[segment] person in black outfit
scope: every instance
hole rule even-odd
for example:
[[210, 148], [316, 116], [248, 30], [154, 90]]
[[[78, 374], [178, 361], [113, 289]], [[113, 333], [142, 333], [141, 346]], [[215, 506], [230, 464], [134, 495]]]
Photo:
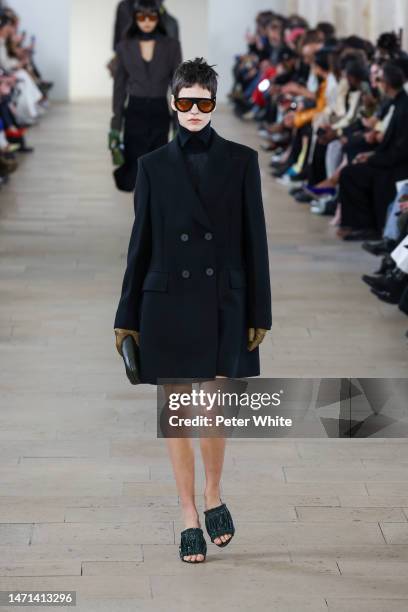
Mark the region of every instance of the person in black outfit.
[[168, 142], [170, 122], [170, 114], [167, 99], [167, 92], [175, 70], [182, 60], [180, 42], [167, 36], [161, 21], [159, 11], [154, 0], [138, 0], [134, 6], [134, 20], [125, 39], [117, 45], [117, 64], [114, 81], [113, 102], [113, 117], [111, 121], [110, 141], [119, 141], [122, 128], [124, 123], [124, 163], [114, 171], [114, 178], [118, 189], [130, 192], [134, 190], [137, 173], [137, 163], [139, 156], [160, 147]]
[[[134, 8], [135, 0], [121, 0], [117, 7], [115, 20], [113, 42], [113, 50], [116, 51], [116, 48], [120, 41], [125, 37], [128, 30], [132, 23], [134, 12]], [[165, 9], [163, 0], [156, 0], [156, 3], [160, 11], [161, 19], [167, 35], [178, 40], [179, 40], [179, 30], [178, 21], [171, 15]]]
[[381, 82], [385, 93], [392, 101], [394, 108], [390, 122], [384, 134], [383, 140], [373, 152], [359, 154], [355, 159], [355, 163], [346, 166], [341, 172], [339, 198], [341, 205], [341, 226], [339, 234], [345, 240], [364, 240], [372, 238], [380, 238], [385, 224], [387, 209], [390, 202], [395, 198], [395, 183], [400, 180], [406, 179], [408, 175], [408, 96], [403, 88], [404, 82], [404, 75], [401, 69], [392, 63], [387, 63], [383, 66]]
[[[268, 249], [257, 151], [247, 146], [224, 139], [209, 125], [216, 102], [217, 74], [201, 57], [180, 65], [174, 76], [172, 86], [172, 108], [177, 111], [180, 128], [175, 138], [168, 144], [140, 157], [134, 201], [135, 217], [130, 239], [121, 295], [114, 322], [117, 350], [122, 356], [122, 341], [131, 335], [139, 346], [141, 383], [160, 385], [165, 378], [164, 390], [168, 399], [175, 393], [191, 393], [192, 382], [212, 386], [216, 378], [239, 378], [260, 375], [259, 346], [272, 323]], [[180, 556], [184, 562], [201, 562], [205, 560], [206, 546], [195, 503], [194, 478], [194, 450], [191, 439], [172, 433], [167, 439], [186, 527], [181, 535]], [[235, 533], [230, 513], [220, 498], [220, 483], [225, 447], [225, 437], [203, 435], [199, 440], [206, 474], [205, 498], [207, 531], [215, 544], [224, 547]]]

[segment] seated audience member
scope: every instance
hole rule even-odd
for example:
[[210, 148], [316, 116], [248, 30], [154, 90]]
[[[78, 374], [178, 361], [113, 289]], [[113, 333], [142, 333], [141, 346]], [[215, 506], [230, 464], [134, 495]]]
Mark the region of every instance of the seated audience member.
[[29, 60], [26, 54], [22, 54], [19, 58], [9, 51], [9, 45], [13, 38], [16, 32], [16, 22], [12, 17], [8, 9], [0, 15], [0, 68], [10, 73], [15, 74], [16, 78], [15, 90], [16, 94], [13, 100], [15, 115], [20, 124], [27, 125], [32, 125], [38, 119], [39, 115], [38, 103], [43, 99], [43, 95], [28, 71]]
[[390, 62], [383, 65], [380, 83], [385, 95], [391, 100], [392, 113], [387, 127], [378, 145], [374, 151], [359, 154], [355, 159], [353, 164], [347, 166], [341, 171], [339, 197], [341, 204], [341, 228], [339, 232], [343, 239], [358, 240], [380, 237], [385, 224], [387, 207], [395, 196], [395, 183], [408, 177], [408, 97], [404, 89], [404, 74], [399, 67]]
[[16, 153], [26, 153], [34, 151], [31, 147], [26, 146], [25, 135], [29, 126], [37, 122], [48, 106], [47, 95], [53, 83], [44, 81], [34, 61], [34, 39], [30, 45], [25, 45], [25, 33], [19, 33], [19, 19], [17, 15], [11, 8], [0, 8], [0, 186], [8, 181], [9, 177], [18, 167]]
[[288, 187], [290, 194], [299, 202], [308, 204], [312, 213], [333, 216], [329, 224], [338, 227], [337, 235], [345, 240], [365, 240], [363, 248], [372, 254], [384, 256], [374, 276], [364, 275], [363, 279], [379, 299], [399, 305], [400, 310], [408, 314], [408, 94], [408, 55], [401, 47], [401, 40], [393, 31], [380, 34], [374, 46], [370, 41], [353, 34], [337, 39], [334, 24], [321, 21], [313, 30], [301, 16], [291, 15], [284, 20], [274, 13], [266, 11], [257, 15], [255, 36], [247, 36], [248, 52], [237, 57], [234, 67], [234, 86], [230, 97], [238, 117], [255, 122], [261, 139], [260, 148], [271, 153], [270, 163], [272, 176]]

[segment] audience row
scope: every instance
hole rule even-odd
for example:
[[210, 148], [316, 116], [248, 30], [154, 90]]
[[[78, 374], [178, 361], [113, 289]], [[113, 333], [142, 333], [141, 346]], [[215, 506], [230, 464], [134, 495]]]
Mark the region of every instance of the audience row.
[[32, 152], [32, 148], [27, 146], [25, 138], [28, 128], [36, 124], [48, 107], [48, 93], [53, 83], [44, 81], [34, 61], [35, 43], [34, 36], [27, 44], [25, 32], [21, 32], [19, 28], [19, 16], [10, 8], [0, 8], [0, 186], [9, 180], [9, 175], [18, 168], [18, 160], [17, 153], [27, 153]]
[[253, 121], [258, 127], [260, 148], [271, 153], [270, 166], [272, 176], [286, 187], [297, 202], [310, 207], [311, 213], [331, 216], [330, 223], [336, 227], [336, 234], [342, 241], [361, 241], [364, 250], [383, 257], [380, 267], [373, 275], [364, 275], [363, 280], [380, 300], [397, 305], [408, 315], [408, 55], [402, 50], [399, 38], [393, 31], [381, 34], [375, 44], [356, 35], [338, 38], [334, 25], [325, 21], [312, 28], [303, 17], [296, 15], [284, 17], [271, 11], [263, 11], [256, 16], [255, 33], [247, 36], [247, 53], [236, 56], [233, 69], [234, 83], [230, 96], [235, 114], [245, 121]]

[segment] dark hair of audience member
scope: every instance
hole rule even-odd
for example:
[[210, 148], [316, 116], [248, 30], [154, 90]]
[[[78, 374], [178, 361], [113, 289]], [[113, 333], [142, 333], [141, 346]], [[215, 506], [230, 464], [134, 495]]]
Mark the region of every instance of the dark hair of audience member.
[[321, 69], [325, 72], [329, 72], [330, 68], [330, 54], [327, 50], [323, 49], [319, 49], [321, 50], [317, 51], [314, 57], [314, 63]]
[[265, 28], [268, 23], [274, 16], [276, 14], [272, 12], [274, 11], [263, 11], [259, 13], [258, 14], [256, 18], [256, 23], [258, 27]]
[[367, 67], [363, 64], [357, 59], [352, 59], [345, 64], [344, 71], [347, 76], [352, 78], [359, 82], [368, 81], [369, 77]]
[[286, 24], [286, 28], [291, 29], [298, 28], [302, 28], [306, 30], [309, 29], [309, 25], [306, 19], [301, 16], [297, 14], [292, 14], [287, 17]]
[[393, 60], [393, 64], [397, 66], [401, 69], [404, 74], [405, 79], [407, 82], [408, 78], [408, 57], [399, 57]]
[[306, 32], [303, 39], [303, 45], [316, 44], [321, 43], [321, 34], [315, 29], [311, 29]]
[[325, 41], [327, 41], [330, 39], [335, 38], [336, 32], [335, 27], [332, 23], [328, 22], [319, 22], [316, 26], [316, 30], [324, 34]]
[[348, 51], [340, 56], [340, 65], [342, 70], [345, 70], [347, 64], [351, 64], [353, 62], [358, 63], [362, 66], [367, 66], [367, 62], [364, 60], [366, 59], [364, 54], [357, 52], [352, 52]]
[[400, 67], [393, 62], [389, 61], [384, 64], [382, 68], [383, 72], [383, 79], [386, 84], [395, 91], [399, 91], [403, 88], [405, 81], [405, 77], [404, 73]]
[[266, 25], [268, 26], [266, 27], [279, 28], [283, 31], [286, 26], [286, 19], [284, 16], [277, 13], [274, 13], [272, 17], [268, 20], [268, 21]]
[[400, 42], [398, 37], [395, 32], [386, 32], [381, 34], [377, 40], [377, 48], [382, 51], [384, 51], [391, 57], [398, 55], [400, 51]]

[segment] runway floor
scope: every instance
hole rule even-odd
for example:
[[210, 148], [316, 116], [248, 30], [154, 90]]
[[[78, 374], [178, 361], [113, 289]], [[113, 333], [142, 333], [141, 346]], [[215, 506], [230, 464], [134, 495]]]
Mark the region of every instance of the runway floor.
[[[408, 607], [407, 567], [408, 555], [408, 447], [405, 439], [317, 439], [231, 440], [228, 444], [222, 494], [234, 517], [238, 533], [226, 550], [209, 544], [208, 562], [194, 568], [178, 560], [180, 517], [177, 495], [163, 440], [156, 440], [155, 386], [135, 388], [128, 383], [114, 346], [113, 323], [121, 284], [133, 214], [132, 196], [115, 191], [107, 150], [108, 103], [55, 105], [42, 123], [29, 134], [36, 149], [0, 194], [0, 394], [0, 590], [77, 590], [79, 611], [111, 611], [249, 610], [258, 606], [276, 612], [401, 612]], [[408, 361], [405, 333], [408, 321], [397, 308], [378, 302], [360, 280], [361, 273], [373, 271], [379, 262], [361, 250], [360, 245], [339, 242], [325, 219], [312, 216], [306, 206], [295, 204], [268, 175], [266, 154], [260, 153], [270, 252], [274, 326], [261, 347], [263, 377], [406, 377]], [[224, 136], [257, 147], [255, 126], [239, 123], [227, 109], [219, 109], [213, 126]], [[197, 474], [197, 493], [201, 509], [202, 478]]]

